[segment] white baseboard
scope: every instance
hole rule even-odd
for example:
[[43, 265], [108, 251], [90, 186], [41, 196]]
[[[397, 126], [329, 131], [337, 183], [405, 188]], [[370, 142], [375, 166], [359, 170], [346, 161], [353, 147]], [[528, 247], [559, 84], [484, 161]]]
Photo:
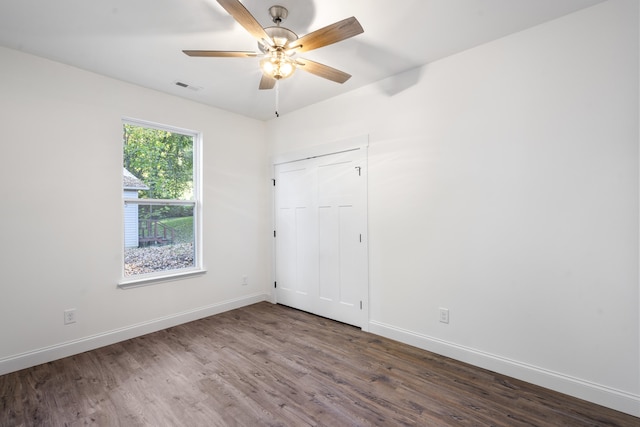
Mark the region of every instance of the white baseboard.
[[369, 321], [369, 332], [467, 363], [556, 391], [622, 412], [635, 416], [640, 417], [640, 395], [630, 393], [614, 389], [576, 378], [477, 350], [413, 332], [375, 321]]
[[270, 295], [261, 293], [226, 301], [163, 317], [94, 335], [16, 355], [0, 359], [0, 375], [2, 375], [77, 354], [171, 327], [256, 303], [268, 300]]

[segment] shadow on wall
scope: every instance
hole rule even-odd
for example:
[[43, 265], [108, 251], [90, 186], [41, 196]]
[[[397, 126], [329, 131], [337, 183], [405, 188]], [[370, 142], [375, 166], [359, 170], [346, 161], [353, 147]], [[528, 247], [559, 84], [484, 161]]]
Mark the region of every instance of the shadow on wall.
[[358, 56], [366, 60], [370, 65], [372, 69], [378, 70], [379, 76], [390, 75], [392, 76], [381, 80], [378, 84], [384, 94], [389, 96], [393, 96], [417, 84], [420, 80], [422, 72], [422, 66], [416, 63], [413, 59], [401, 56], [387, 49], [364, 42], [360, 40], [356, 40], [357, 46], [356, 51]]
[[420, 79], [421, 79], [423, 67], [419, 66], [395, 75], [381, 81], [378, 84], [382, 91], [389, 96], [393, 96], [419, 83]]

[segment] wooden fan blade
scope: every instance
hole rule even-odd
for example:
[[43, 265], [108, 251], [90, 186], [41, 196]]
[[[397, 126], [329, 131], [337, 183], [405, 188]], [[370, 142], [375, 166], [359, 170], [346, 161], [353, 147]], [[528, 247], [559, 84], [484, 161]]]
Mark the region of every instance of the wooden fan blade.
[[245, 51], [221, 51], [199, 50], [182, 50], [187, 55], [193, 57], [253, 57], [257, 56], [257, 52]]
[[240, 1], [236, 0], [216, 0], [231, 16], [255, 38], [258, 40], [270, 40], [270, 38], [259, 23]]
[[328, 66], [316, 62], [301, 58], [297, 58], [296, 62], [301, 65], [298, 68], [318, 76], [341, 84], [347, 81], [351, 76], [350, 74], [344, 72]]
[[328, 26], [312, 32], [290, 43], [288, 48], [292, 49], [296, 49], [300, 52], [304, 52], [332, 44], [349, 38], [364, 32], [363, 28], [355, 17], [351, 17], [335, 23]]
[[264, 74], [263, 73], [260, 81], [259, 88], [261, 90], [267, 90], [272, 89], [274, 88], [276, 83], [276, 79], [270, 77]]

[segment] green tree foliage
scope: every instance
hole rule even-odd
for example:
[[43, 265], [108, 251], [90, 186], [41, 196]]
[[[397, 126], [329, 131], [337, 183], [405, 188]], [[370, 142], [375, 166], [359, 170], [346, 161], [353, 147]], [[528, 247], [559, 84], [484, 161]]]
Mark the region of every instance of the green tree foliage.
[[169, 199], [190, 199], [193, 186], [193, 137], [163, 130], [148, 128], [125, 124], [123, 132], [124, 162], [124, 167], [141, 180], [150, 188], [140, 192], [140, 198]]

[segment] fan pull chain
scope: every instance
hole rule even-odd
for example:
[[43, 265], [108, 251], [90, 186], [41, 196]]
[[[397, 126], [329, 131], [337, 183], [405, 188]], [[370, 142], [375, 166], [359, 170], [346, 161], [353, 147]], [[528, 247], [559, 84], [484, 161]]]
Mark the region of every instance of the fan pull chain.
[[278, 113], [279, 107], [279, 86], [278, 81], [276, 81], [275, 88], [275, 113], [276, 117], [279, 117], [279, 111]]

